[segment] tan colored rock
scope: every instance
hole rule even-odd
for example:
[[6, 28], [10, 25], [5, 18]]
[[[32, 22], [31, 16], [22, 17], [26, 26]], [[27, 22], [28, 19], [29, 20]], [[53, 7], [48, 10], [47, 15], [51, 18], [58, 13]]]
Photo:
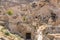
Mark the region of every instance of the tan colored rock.
[[[6, 1], [6, 0], [1, 1], [2, 4], [3, 4], [2, 7], [0, 8], [2, 12], [1, 12], [1, 14], [0, 14], [0, 23], [2, 23], [0, 25], [4, 23], [7, 23], [5, 24], [6, 28], [8, 28], [10, 30], [10, 32], [15, 33], [21, 36], [21, 37], [23, 37], [24, 39], [26, 39], [26, 35], [27, 33], [32, 35], [29, 35], [31, 37], [31, 40], [36, 40], [37, 39], [37, 40], [40, 40], [40, 37], [41, 37], [41, 40], [42, 40], [43, 37], [43, 40], [50, 40], [51, 39], [52, 40], [51, 38], [53, 38], [56, 37], [56, 39], [53, 39], [53, 40], [59, 40], [59, 39], [57, 39], [57, 38], [60, 38], [56, 36], [53, 36], [56, 35], [55, 33], [60, 33], [60, 27], [58, 27], [60, 25], [60, 5], [59, 5], [60, 3], [59, 3], [59, 0], [38, 0], [38, 1], [36, 0], [30, 3], [27, 2], [30, 1], [30, 0], [27, 1], [27, 0], [26, 1], [24, 0], [26, 3], [23, 4], [18, 2], [19, 0], [14, 0], [13, 1], [11, 0], [10, 2], [9, 0]], [[51, 16], [51, 13], [53, 13], [57, 15], [56, 21], [53, 20]], [[7, 11], [11, 9], [13, 11], [13, 15], [9, 15], [7, 14]], [[10, 38], [10, 40], [11, 40], [11, 37], [7, 37]], [[50, 39], [48, 37], [51, 37]], [[12, 40], [14, 39], [13, 37]], [[22, 2], [22, 0], [21, 1]], [[3, 2], [3, 1], [5, 1]], [[54, 17], [55, 18], [55, 16]], [[2, 20], [4, 20], [2, 21]], [[6, 24], [8, 24], [6, 25]], [[18, 3], [17, 3], [18, 2]], [[28, 3], [28, 4], [27, 4]], [[49, 35], [48, 35], [49, 34]], [[50, 34], [51, 34], [51, 35]], [[53, 34], [53, 35], [52, 34]], [[57, 34], [58, 35], [58, 34]], [[52, 36], [51, 36], [52, 35]], [[17, 39], [16, 40], [17, 40]]]

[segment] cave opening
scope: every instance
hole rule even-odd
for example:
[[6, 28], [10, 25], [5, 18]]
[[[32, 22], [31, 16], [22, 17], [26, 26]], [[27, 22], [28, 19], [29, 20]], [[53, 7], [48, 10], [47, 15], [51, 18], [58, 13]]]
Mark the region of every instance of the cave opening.
[[31, 33], [26, 33], [26, 39], [31, 39]]

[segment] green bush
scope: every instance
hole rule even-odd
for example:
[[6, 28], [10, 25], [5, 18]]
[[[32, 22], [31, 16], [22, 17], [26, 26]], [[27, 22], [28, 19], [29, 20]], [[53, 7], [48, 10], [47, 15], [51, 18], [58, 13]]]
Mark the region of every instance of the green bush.
[[7, 13], [9, 15], [13, 15], [13, 11], [12, 10], [8, 10]]
[[5, 32], [5, 35], [9, 36], [9, 33], [7, 32]]
[[5, 29], [7, 28], [2, 28], [1, 31], [2, 32], [6, 35], [9, 36], [9, 32]]
[[23, 21], [26, 21], [26, 16], [23, 16]]

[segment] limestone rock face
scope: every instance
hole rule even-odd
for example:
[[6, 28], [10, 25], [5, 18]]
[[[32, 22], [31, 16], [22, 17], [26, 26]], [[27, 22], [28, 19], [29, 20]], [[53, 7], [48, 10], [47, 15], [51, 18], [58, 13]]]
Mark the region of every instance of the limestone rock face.
[[[32, 40], [40, 40], [41, 37], [41, 40], [59, 40], [60, 38], [59, 39], [60, 33], [60, 0], [0, 0], [0, 25], [1, 25], [10, 30], [11, 33], [14, 33], [19, 35], [26, 40], [29, 40], [27, 39]], [[55, 35], [57, 36], [54, 36]]]

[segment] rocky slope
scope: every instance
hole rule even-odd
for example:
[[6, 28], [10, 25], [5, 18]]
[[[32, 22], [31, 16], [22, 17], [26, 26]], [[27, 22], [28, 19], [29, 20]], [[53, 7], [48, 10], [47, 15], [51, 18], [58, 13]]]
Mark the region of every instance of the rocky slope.
[[[43, 37], [45, 37], [45, 40], [49, 40], [48, 35], [52, 35], [56, 33], [56, 34], [60, 32], [58, 28], [59, 28], [60, 25], [60, 0], [0, 0], [0, 20], [1, 22], [0, 22], [0, 25], [3, 25], [5, 28], [8, 28], [10, 30], [11, 33], [15, 33], [21, 36], [21, 37], [26, 38], [25, 36], [26, 36], [26, 33], [28, 33], [31, 32], [32, 33], [32, 40], [36, 40], [37, 38], [36, 35], [40, 36], [40, 33], [41, 33], [41, 36], [44, 35]], [[40, 37], [38, 37], [39, 39], [38, 40], [40, 39]], [[47, 27], [45, 27], [47, 25]], [[38, 31], [38, 30], [40, 30]], [[48, 30], [48, 31], [47, 31]], [[49, 33], [49, 34], [48, 33]], [[46, 36], [46, 37], [45, 36]], [[50, 37], [50, 36], [49, 36]], [[36, 38], [36, 39], [35, 39]], [[50, 38], [51, 39], [51, 38]], [[44, 39], [43, 39], [44, 40]], [[55, 39], [54, 40], [55, 40]]]
[[19, 36], [15, 34], [13, 34], [7, 29], [2, 26], [0, 26], [0, 40], [22, 40], [24, 39]]

